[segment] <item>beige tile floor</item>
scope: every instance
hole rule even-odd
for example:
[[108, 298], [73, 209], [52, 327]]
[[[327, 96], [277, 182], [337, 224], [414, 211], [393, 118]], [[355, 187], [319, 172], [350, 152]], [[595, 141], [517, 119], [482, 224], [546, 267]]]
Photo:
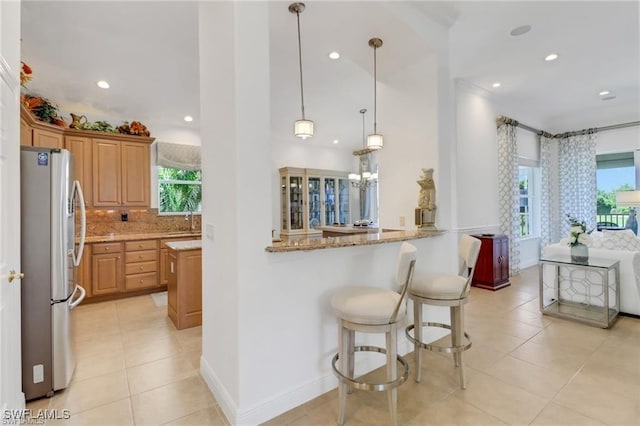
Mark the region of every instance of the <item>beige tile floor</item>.
[[[466, 312], [467, 330], [473, 339], [473, 347], [465, 353], [468, 385], [466, 390], [459, 389], [457, 372], [448, 356], [424, 351], [423, 381], [417, 385], [411, 378], [399, 388], [399, 423], [403, 425], [640, 425], [640, 320], [623, 316], [609, 331], [574, 322], [540, 315], [537, 302], [537, 268], [528, 268], [512, 280], [512, 286], [495, 292], [473, 288]], [[74, 313], [75, 345], [78, 357], [77, 369], [70, 387], [51, 398], [31, 402], [27, 408], [68, 408], [73, 415], [65, 424], [92, 425], [227, 425], [227, 421], [198, 373], [201, 344], [201, 327], [178, 331], [166, 317], [166, 308], [156, 307], [149, 295], [118, 301], [80, 306]], [[337, 392], [332, 391], [268, 421], [266, 425], [335, 425], [337, 417]], [[347, 398], [346, 425], [385, 425], [389, 423], [386, 394], [356, 391]]]

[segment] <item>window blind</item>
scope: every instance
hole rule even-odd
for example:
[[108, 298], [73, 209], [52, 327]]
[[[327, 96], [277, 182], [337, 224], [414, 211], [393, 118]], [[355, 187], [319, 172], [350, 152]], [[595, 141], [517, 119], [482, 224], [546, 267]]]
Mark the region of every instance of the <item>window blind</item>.
[[201, 170], [201, 151], [200, 146], [178, 144], [166, 142], [157, 142], [157, 165], [164, 167], [186, 170]]

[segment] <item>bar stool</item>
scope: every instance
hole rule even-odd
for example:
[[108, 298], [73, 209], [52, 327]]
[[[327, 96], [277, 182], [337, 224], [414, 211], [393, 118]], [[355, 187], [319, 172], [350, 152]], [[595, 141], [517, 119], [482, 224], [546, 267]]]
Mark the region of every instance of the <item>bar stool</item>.
[[[468, 302], [471, 281], [480, 249], [481, 241], [468, 235], [462, 235], [459, 242], [458, 254], [463, 262], [458, 275], [437, 274], [415, 277], [409, 289], [408, 298], [413, 301], [414, 311], [414, 323], [405, 328], [405, 332], [408, 339], [414, 343], [414, 350], [416, 382], [421, 382], [422, 348], [439, 352], [452, 353], [454, 357], [454, 365], [459, 368], [460, 381], [462, 390], [466, 388], [464, 368], [462, 353], [470, 348], [472, 344], [470, 336], [464, 331], [464, 304]], [[422, 308], [424, 304], [450, 307], [451, 325], [433, 322], [422, 322]], [[422, 342], [422, 330], [423, 326], [444, 328], [451, 330], [451, 346], [444, 346]], [[414, 330], [413, 336], [410, 331]]]
[[[409, 370], [407, 361], [397, 354], [397, 327], [406, 312], [405, 296], [413, 275], [417, 251], [414, 245], [404, 242], [399, 253], [395, 278], [396, 290], [373, 287], [350, 287], [340, 290], [333, 295], [331, 302], [333, 310], [338, 319], [339, 335], [339, 352], [333, 357], [332, 364], [334, 374], [339, 378], [339, 413], [338, 424], [343, 426], [347, 394], [352, 389], [372, 391], [389, 391], [388, 396], [392, 424], [397, 425], [397, 387], [406, 381]], [[386, 354], [387, 383], [372, 383], [355, 380], [354, 375], [354, 364], [355, 352], [361, 351], [374, 352]], [[370, 346], [355, 346], [355, 331], [367, 333], [386, 333], [386, 348]], [[398, 376], [397, 368], [398, 361], [403, 367], [402, 375]], [[335, 365], [340, 362], [339, 368]]]

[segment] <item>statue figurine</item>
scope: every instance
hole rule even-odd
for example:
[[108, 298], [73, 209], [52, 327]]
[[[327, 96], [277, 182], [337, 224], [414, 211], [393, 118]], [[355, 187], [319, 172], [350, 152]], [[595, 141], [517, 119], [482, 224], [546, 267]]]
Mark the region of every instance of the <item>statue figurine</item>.
[[423, 174], [417, 182], [421, 186], [419, 197], [419, 208], [430, 210], [434, 210], [436, 208], [435, 201], [435, 197], [436, 193], [435, 184], [433, 179], [433, 175], [434, 169], [422, 169]]
[[420, 229], [429, 230], [437, 230], [435, 225], [436, 207], [436, 191], [433, 176], [434, 169], [426, 169], [422, 168], [422, 175], [417, 182], [420, 186], [419, 201], [415, 219], [416, 224]]

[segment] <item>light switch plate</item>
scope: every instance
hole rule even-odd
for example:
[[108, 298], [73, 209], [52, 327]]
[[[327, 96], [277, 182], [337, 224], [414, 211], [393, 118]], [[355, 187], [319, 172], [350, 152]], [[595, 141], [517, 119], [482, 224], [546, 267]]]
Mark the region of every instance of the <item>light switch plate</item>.
[[206, 224], [205, 227], [205, 234], [206, 238], [212, 241], [214, 240], [214, 225], [210, 224]]
[[33, 383], [42, 383], [44, 380], [44, 367], [42, 364], [38, 364], [33, 366]]

